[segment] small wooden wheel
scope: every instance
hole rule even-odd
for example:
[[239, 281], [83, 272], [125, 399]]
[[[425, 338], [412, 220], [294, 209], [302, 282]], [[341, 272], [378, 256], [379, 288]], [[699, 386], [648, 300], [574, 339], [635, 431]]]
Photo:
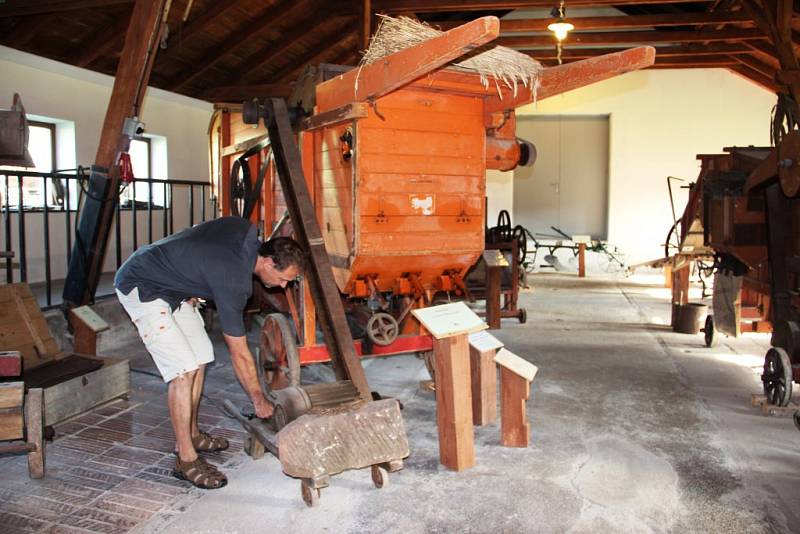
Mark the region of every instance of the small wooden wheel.
[[707, 315], [705, 322], [704, 330], [704, 339], [706, 347], [710, 348], [716, 346], [718, 339], [718, 334], [715, 327], [712, 315]]
[[518, 320], [520, 324], [525, 324], [527, 320], [527, 312], [525, 308], [520, 308], [518, 312]]
[[783, 348], [777, 347], [773, 347], [766, 353], [762, 380], [764, 391], [768, 402], [773, 405], [780, 406], [787, 406], [791, 398], [793, 377], [792, 374], [792, 367], [787, 353]]
[[380, 312], [374, 314], [367, 323], [366, 328], [367, 335], [372, 342], [378, 345], [387, 346], [395, 341], [399, 332], [399, 327], [395, 318], [391, 314]]
[[389, 485], [389, 474], [387, 469], [378, 465], [371, 465], [371, 474], [372, 480], [374, 484], [377, 489], [381, 489]]
[[305, 480], [301, 480], [301, 493], [303, 500], [308, 507], [313, 507], [319, 505], [320, 494], [320, 490], [312, 486], [311, 483]]
[[257, 356], [257, 372], [262, 391], [266, 396], [270, 391], [299, 385], [300, 371], [299, 355], [293, 331], [286, 316], [276, 313], [267, 315], [261, 331], [260, 349]]
[[257, 439], [250, 434], [245, 438], [244, 445], [244, 451], [251, 457], [255, 460], [262, 458], [265, 454], [266, 450], [263, 444]]

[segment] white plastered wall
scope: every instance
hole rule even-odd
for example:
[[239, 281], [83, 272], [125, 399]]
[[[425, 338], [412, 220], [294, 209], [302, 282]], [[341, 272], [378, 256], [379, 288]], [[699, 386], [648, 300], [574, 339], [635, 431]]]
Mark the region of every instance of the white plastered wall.
[[[0, 108], [10, 108], [13, 93], [19, 93], [28, 113], [72, 123], [75, 131], [74, 158], [59, 156], [59, 165], [67, 160], [87, 167], [93, 163], [114, 81], [112, 77], [0, 46]], [[150, 87], [144, 101], [141, 120], [146, 124], [146, 132], [166, 138], [167, 156], [167, 169], [158, 169], [158, 173], [173, 179], [207, 182], [209, 178], [208, 161], [208, 138], [206, 133], [213, 109], [212, 104]], [[44, 280], [42, 215], [38, 213], [26, 214], [26, 239], [29, 282]], [[54, 279], [62, 278], [66, 272], [66, 255], [64, 225], [60, 218], [51, 217], [50, 227], [52, 274]], [[188, 218], [188, 197], [185, 192], [175, 192], [173, 217], [176, 230], [186, 225]], [[131, 252], [130, 232], [131, 214], [123, 212], [123, 259]], [[112, 237], [105, 263], [105, 271], [115, 271], [115, 251]], [[138, 213], [139, 245], [146, 239], [146, 213]], [[154, 239], [161, 237], [161, 211], [154, 214]], [[16, 226], [13, 230], [13, 248], [19, 250]], [[196, 218], [201, 209], [195, 204]]]
[[[767, 146], [769, 142], [770, 111], [776, 99], [773, 94], [724, 69], [684, 69], [680, 70], [650, 70], [634, 72], [550, 98], [518, 110], [518, 115], [574, 114], [589, 115], [610, 114], [609, 194], [608, 219], [609, 241], [625, 250], [629, 265], [663, 256], [663, 243], [672, 220], [666, 181], [668, 175], [692, 181], [696, 179], [699, 169], [696, 154], [722, 152], [723, 147], [752, 145]], [[489, 197], [489, 220], [491, 226], [499, 209], [513, 210], [513, 174], [490, 171], [487, 175], [487, 193]], [[680, 215], [686, 203], [686, 190], [677, 190], [676, 209]]]

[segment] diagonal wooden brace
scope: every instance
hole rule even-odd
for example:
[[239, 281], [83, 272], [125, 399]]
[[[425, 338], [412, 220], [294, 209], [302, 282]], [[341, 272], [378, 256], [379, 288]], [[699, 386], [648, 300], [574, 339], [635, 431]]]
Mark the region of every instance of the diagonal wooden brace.
[[319, 320], [338, 380], [349, 379], [355, 385], [362, 399], [371, 401], [371, 393], [346, 320], [340, 294], [334, 279], [331, 264], [304, 175], [299, 152], [291, 126], [285, 102], [280, 99], [269, 99], [265, 103], [268, 118], [266, 123], [279, 177], [296, 238], [308, 255], [308, 265], [306, 273], [319, 314]]
[[[448, 31], [441, 35], [416, 45], [389, 55], [376, 62], [352, 70], [318, 86], [317, 91], [317, 102], [325, 101], [324, 109], [331, 109], [352, 102], [363, 102], [381, 97], [439, 68], [482, 45], [494, 40], [499, 34], [500, 26], [499, 19], [488, 15]], [[353, 94], [345, 94], [338, 88], [353, 87]]]

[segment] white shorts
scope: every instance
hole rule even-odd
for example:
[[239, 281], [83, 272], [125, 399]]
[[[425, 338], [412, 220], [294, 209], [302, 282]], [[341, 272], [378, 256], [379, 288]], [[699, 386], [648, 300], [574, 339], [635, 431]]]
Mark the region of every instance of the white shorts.
[[134, 288], [128, 295], [116, 290], [120, 302], [136, 326], [139, 334], [165, 382], [169, 382], [182, 374], [196, 370], [199, 366], [212, 362], [214, 358], [213, 346], [205, 330], [203, 320], [198, 310], [188, 302], [182, 302], [179, 308], [173, 312], [167, 302], [161, 299], [148, 302], [140, 302], [138, 288]]

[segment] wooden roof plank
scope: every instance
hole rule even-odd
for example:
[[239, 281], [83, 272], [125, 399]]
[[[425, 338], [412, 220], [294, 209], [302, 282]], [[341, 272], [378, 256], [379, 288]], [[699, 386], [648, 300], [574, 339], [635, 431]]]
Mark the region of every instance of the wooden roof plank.
[[729, 70], [762, 87], [770, 91], [778, 93], [779, 89], [778, 84], [773, 80], [756, 71], [748, 66], [739, 64], [734, 66], [728, 67]]
[[114, 5], [127, 4], [131, 4], [135, 0], [6, 0], [0, 6], [0, 18], [45, 14], [50, 13], [61, 12], [91, 8], [100, 8]]
[[[465, 11], [536, 8], [537, 7], [552, 8], [555, 4], [553, 0], [427, 0], [374, 0], [373, 5], [374, 11], [378, 13], [428, 13], [452, 11], [456, 12]], [[569, 0], [569, 7], [586, 6], [596, 7], [607, 6], [685, 3], [687, 0]], [[697, 0], [698, 4], [711, 0]]]
[[287, 79], [292, 79], [290, 75], [302, 70], [306, 65], [320, 63], [324, 58], [329, 56], [331, 47], [352, 40], [355, 36], [355, 26], [351, 21], [344, 26], [337, 29], [340, 31], [334, 32], [326, 39], [322, 42], [317, 44], [307, 53], [301, 57], [291, 61], [282, 69], [270, 76], [270, 78], [280, 81]]
[[[579, 30], [637, 28], [645, 28], [669, 26], [679, 26], [738, 23], [752, 22], [752, 18], [744, 12], [738, 12], [726, 11], [709, 13], [688, 13], [590, 17], [569, 17], [569, 21]], [[509, 20], [501, 19], [501, 33], [547, 31], [547, 26], [554, 21], [550, 18], [540, 18], [538, 19], [517, 19]], [[458, 26], [466, 21], [431, 22], [431, 25], [446, 29]]]
[[215, 0], [209, 4], [209, 7], [195, 17], [191, 18], [186, 24], [183, 24], [178, 28], [176, 38], [181, 42], [189, 39], [208, 27], [218, 17], [237, 4], [240, 0]]
[[209, 48], [206, 52], [211, 53], [201, 58], [201, 64], [185, 70], [176, 75], [168, 84], [169, 89], [175, 91], [192, 82], [206, 72], [222, 59], [261, 32], [275, 24], [284, 18], [294, 9], [304, 3], [291, 0], [283, 0], [279, 5], [270, 7], [254, 20], [245, 22], [233, 32], [231, 37], [224, 43]]
[[[564, 42], [564, 47], [569, 47], [571, 43], [578, 44], [620, 44], [643, 43], [665, 43], [669, 42], [682, 43], [712, 41], [737, 41], [763, 39], [767, 38], [760, 29], [733, 29], [710, 32], [682, 31], [639, 31], [617, 32], [599, 32], [587, 33], [579, 32], [571, 33]], [[553, 35], [536, 35], [532, 36], [501, 37], [494, 42], [503, 46], [521, 48], [527, 48], [546, 45], [554, 45], [555, 41]]]
[[130, 20], [131, 13], [130, 12], [125, 16], [118, 17], [114, 23], [104, 31], [97, 34], [94, 38], [90, 38], [86, 44], [81, 43], [82, 54], [74, 58], [71, 62], [80, 67], [86, 67], [99, 57], [107, 54], [114, 49], [121, 51], [126, 30]]
[[[656, 46], [656, 57], [682, 56], [688, 55], [701, 56], [724, 54], [749, 54], [753, 52], [751, 48], [743, 44], [725, 43], [713, 43], [704, 46], [697, 44], [666, 46]], [[602, 48], [570, 47], [562, 49], [562, 57], [566, 59], [589, 58], [621, 51], [625, 48]], [[523, 53], [537, 59], [555, 59], [558, 55], [554, 46], [540, 49], [527, 50]]]

